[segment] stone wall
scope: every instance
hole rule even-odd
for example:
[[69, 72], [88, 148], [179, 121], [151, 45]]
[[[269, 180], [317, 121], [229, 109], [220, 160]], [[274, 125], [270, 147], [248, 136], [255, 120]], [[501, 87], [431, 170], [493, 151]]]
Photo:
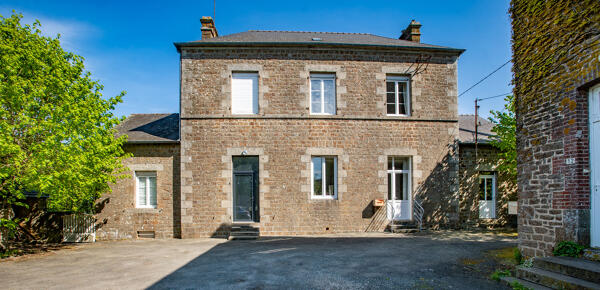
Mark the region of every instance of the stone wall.
[[[458, 222], [458, 164], [454, 144], [458, 133], [457, 114], [457, 55], [434, 53], [426, 71], [411, 78], [412, 108], [411, 117], [387, 117], [385, 111], [385, 79], [388, 74], [410, 75], [418, 54], [381, 50], [354, 50], [283, 48], [277, 49], [210, 49], [183, 48], [182, 52], [181, 77], [182, 234], [184, 238], [227, 235], [232, 222], [232, 156], [241, 155], [242, 151], [259, 156], [259, 198], [261, 235], [288, 235], [381, 230], [387, 225], [383, 210], [371, 207], [373, 199], [387, 197], [387, 156], [411, 156], [413, 166], [413, 193], [425, 203], [426, 224], [433, 227], [456, 226]], [[239, 116], [230, 114], [231, 72], [252, 71], [259, 73], [259, 115]], [[310, 157], [314, 155], [335, 155], [338, 161], [338, 200], [315, 200], [310, 197]], [[312, 71], [336, 73], [337, 112], [335, 116], [310, 116], [309, 111], [309, 76]]]
[[[517, 201], [517, 186], [515, 182], [508, 173], [497, 170], [499, 158], [499, 153], [498, 149], [488, 144], [479, 144], [477, 150], [477, 159], [476, 157], [474, 144], [461, 144], [459, 148], [460, 207], [460, 220], [461, 226], [465, 228], [476, 227], [493, 227], [513, 225], [514, 221], [508, 214], [508, 201]], [[479, 219], [479, 173], [482, 171], [495, 171], [497, 178], [496, 205], [496, 219]]]
[[[155, 231], [155, 238], [167, 238], [180, 237], [180, 157], [179, 144], [129, 144], [124, 146], [125, 152], [131, 152], [134, 156], [124, 161], [125, 165], [129, 168], [129, 177], [120, 180], [112, 186], [112, 192], [104, 195], [98, 202], [97, 207], [99, 212], [96, 216], [98, 225], [97, 238], [101, 240], [112, 239], [126, 239], [137, 238], [137, 231]], [[146, 208], [136, 208], [136, 193], [134, 171], [156, 171], [157, 177], [157, 205], [156, 209]]]
[[600, 2], [593, 0], [571, 1], [535, 1], [513, 0], [511, 4], [511, 12], [513, 32], [513, 66], [516, 100], [519, 204], [519, 247], [526, 256], [548, 256], [557, 242], [568, 240], [589, 246], [590, 184], [588, 110], [588, 88], [600, 82], [600, 32]]

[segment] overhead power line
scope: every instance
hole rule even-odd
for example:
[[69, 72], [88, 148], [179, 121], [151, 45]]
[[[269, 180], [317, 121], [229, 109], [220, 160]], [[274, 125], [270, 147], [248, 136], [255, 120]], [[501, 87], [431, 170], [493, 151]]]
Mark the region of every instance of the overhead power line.
[[506, 96], [511, 94], [513, 92], [509, 92], [507, 93], [501, 94], [489, 97], [481, 98], [477, 98], [477, 100], [482, 101], [480, 100], [485, 100], [494, 98]]
[[484, 77], [476, 83], [470, 87], [466, 90], [461, 93], [460, 93], [458, 97], [462, 96], [464, 94], [469, 91], [476, 86], [492, 75], [503, 67], [511, 61], [511, 59], [509, 59], [509, 60], [493, 71]]

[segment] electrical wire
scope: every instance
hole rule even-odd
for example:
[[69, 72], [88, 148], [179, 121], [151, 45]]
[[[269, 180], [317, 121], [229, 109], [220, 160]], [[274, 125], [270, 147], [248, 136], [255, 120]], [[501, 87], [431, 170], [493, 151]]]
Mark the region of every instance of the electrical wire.
[[501, 94], [489, 97], [481, 98], [477, 98], [478, 101], [490, 99], [509, 95], [513, 92], [509, 92], [507, 93]]
[[510, 62], [511, 62], [511, 59], [509, 59], [509, 60], [493, 71], [484, 77], [476, 83], [470, 87], [466, 90], [459, 94], [458, 97], [462, 96], [463, 95], [479, 84], [492, 75], [503, 67]]

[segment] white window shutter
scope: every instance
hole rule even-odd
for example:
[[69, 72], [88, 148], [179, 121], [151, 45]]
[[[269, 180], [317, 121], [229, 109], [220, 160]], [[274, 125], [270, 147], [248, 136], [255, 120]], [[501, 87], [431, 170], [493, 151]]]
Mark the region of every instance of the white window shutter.
[[231, 109], [233, 114], [258, 114], [258, 74], [254, 73], [233, 73], [231, 87], [232, 85], [232, 105]]

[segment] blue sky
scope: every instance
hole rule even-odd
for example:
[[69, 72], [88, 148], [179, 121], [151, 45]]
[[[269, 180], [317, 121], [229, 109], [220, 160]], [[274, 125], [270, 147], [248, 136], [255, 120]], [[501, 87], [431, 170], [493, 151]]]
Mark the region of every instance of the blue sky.
[[[178, 111], [179, 83], [179, 58], [173, 43], [200, 39], [200, 17], [213, 15], [213, 0], [191, 1], [54, 1], [4, 0], [0, 5], [0, 15], [7, 16], [14, 10], [24, 14], [26, 23], [38, 18], [42, 23], [44, 33], [50, 35], [61, 34], [63, 47], [85, 57], [86, 68], [104, 85], [104, 96], [113, 96], [124, 90], [128, 93], [116, 110], [116, 115], [128, 115], [132, 113], [165, 113]], [[216, 0], [216, 25], [220, 35], [250, 30], [289, 30], [368, 33], [397, 38], [412, 18], [422, 23], [422, 42], [466, 49], [459, 61], [459, 93], [510, 59], [510, 21], [508, 13], [509, 0], [477, 1], [264, 1], [230, 1]], [[472, 115], [475, 97], [485, 97], [512, 92], [510, 63], [472, 90], [459, 98], [459, 113]], [[503, 109], [503, 98], [481, 101], [481, 114], [488, 117], [490, 109]]]

